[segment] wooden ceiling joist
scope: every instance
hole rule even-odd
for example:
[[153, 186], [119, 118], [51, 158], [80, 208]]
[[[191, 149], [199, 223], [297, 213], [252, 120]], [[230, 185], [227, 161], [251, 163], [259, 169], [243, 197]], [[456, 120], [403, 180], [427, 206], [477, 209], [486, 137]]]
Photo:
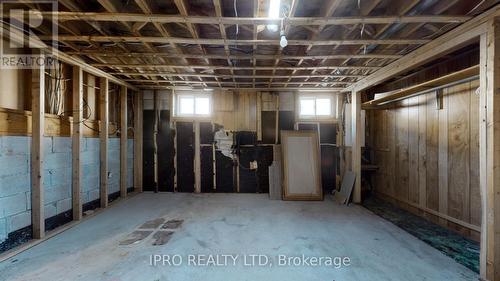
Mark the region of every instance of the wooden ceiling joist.
[[[180, 76], [185, 77], [196, 77], [213, 78], [217, 77], [222, 79], [233, 78], [245, 78], [250, 79], [254, 78], [257, 79], [261, 79], [270, 78], [270, 75], [234, 75], [212, 74], [188, 73], [176, 73], [154, 72], [146, 72], [142, 73], [136, 72], [115, 72], [109, 74], [114, 75], [139, 76], [174, 77]], [[297, 75], [292, 78], [355, 78], [361, 78], [366, 76], [360, 75], [323, 75], [316, 74], [312, 75]], [[289, 75], [275, 75], [274, 78], [278, 79], [289, 78]]]
[[[101, 57], [128, 57], [132, 58], [139, 57], [158, 57], [179, 58], [202, 59], [206, 58], [209, 59], [224, 59], [228, 58], [234, 60], [273, 60], [277, 58], [277, 55], [267, 55], [261, 54], [252, 55], [254, 54], [242, 55], [214, 55], [206, 54], [208, 55], [188, 54], [171, 54], [159, 52], [148, 52], [140, 53], [136, 52], [128, 53], [106, 52], [92, 51], [70, 51], [66, 54], [73, 55], [100, 56]], [[402, 57], [402, 55], [381, 54], [373, 53], [368, 54], [347, 54], [325, 55], [307, 55], [303, 56], [295, 55], [281, 55], [279, 59], [286, 60], [318, 60], [341, 59], [346, 59], [350, 58], [359, 59], [397, 59]]]
[[[254, 68], [253, 66], [225, 66], [203, 65], [183, 65], [161, 64], [115, 64], [110, 63], [106, 64], [92, 64], [93, 66], [98, 67], [125, 68], [177, 68], [200, 69], [225, 70], [253, 70]], [[302, 67], [284, 66], [280, 66], [275, 69], [282, 70], [311, 70], [315, 69], [322, 70], [356, 70], [360, 69], [367, 70], [377, 70], [381, 67], [367, 66], [314, 66]], [[276, 67], [270, 66], [257, 66], [255, 69], [258, 70], [272, 70]]]
[[[214, 17], [198, 16], [167, 15], [157, 14], [119, 13], [70, 12], [43, 12], [42, 15], [57, 17], [59, 21], [82, 21], [87, 20], [96, 21], [119, 22], [140, 22], [159, 23], [163, 24], [170, 23], [195, 24], [234, 25], [267, 25], [272, 24], [281, 25], [281, 19], [275, 19], [263, 17], [226, 17], [218, 16]], [[419, 15], [417, 16], [376, 16], [354, 17], [290, 17], [286, 19], [286, 25], [299, 26], [316, 26], [339, 25], [370, 24], [412, 23], [462, 23], [470, 19], [470, 16], [458, 15]]]
[[[251, 45], [255, 44], [260, 45], [280, 45], [280, 40], [261, 39], [257, 40], [250, 39], [246, 40], [242, 39], [237, 40], [231, 39], [218, 39], [198, 38], [200, 39], [190, 38], [172, 37], [168, 38], [162, 37], [132, 36], [84, 36], [66, 35], [48, 36], [44, 35], [39, 37], [40, 39], [45, 40], [73, 41], [92, 42], [119, 42], [124, 43], [128, 42], [139, 43], [156, 43], [167, 44], [172, 43], [176, 44], [199, 45]], [[424, 39], [340, 39], [338, 40], [288, 40], [288, 45], [308, 45], [313, 44], [318, 46], [333, 45], [421, 45], [430, 42], [430, 40]]]

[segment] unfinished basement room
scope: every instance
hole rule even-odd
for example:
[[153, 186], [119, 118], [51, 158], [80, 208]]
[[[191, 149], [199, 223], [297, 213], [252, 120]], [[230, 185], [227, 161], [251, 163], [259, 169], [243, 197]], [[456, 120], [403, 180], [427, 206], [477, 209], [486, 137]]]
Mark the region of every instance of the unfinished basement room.
[[219, 280], [362, 281], [467, 280], [500, 281], [500, 0], [46, 0], [0, 0], [0, 281], [164, 281]]

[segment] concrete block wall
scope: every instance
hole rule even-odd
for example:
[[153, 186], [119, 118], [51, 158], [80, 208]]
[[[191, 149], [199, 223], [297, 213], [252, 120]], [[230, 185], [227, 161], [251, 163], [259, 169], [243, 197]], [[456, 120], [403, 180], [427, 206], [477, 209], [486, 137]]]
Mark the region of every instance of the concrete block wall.
[[109, 138], [108, 143], [108, 194], [111, 194], [120, 191], [120, 138]]
[[127, 146], [127, 168], [128, 172], [127, 177], [127, 188], [134, 187], [133, 175], [134, 173], [134, 140], [132, 139], [128, 139]]
[[100, 198], [100, 138], [83, 138], [82, 145], [81, 159], [82, 163], [82, 176], [81, 196], [83, 204], [96, 200]]
[[31, 138], [24, 136], [1, 136], [0, 139], [0, 243], [7, 238], [8, 233], [31, 224], [31, 201], [30, 193], [31, 185], [30, 166]]
[[[6, 239], [9, 233], [31, 225], [31, 136], [0, 136], [0, 243]], [[72, 209], [72, 141], [70, 137], [44, 137], [44, 204], [45, 218], [49, 218]], [[84, 203], [99, 199], [100, 180], [99, 176], [100, 168], [100, 144], [98, 138], [83, 138], [81, 148], [82, 170], [82, 187], [81, 196]], [[110, 176], [109, 183], [109, 193], [119, 192], [120, 176], [120, 138], [110, 138], [108, 156]], [[128, 176], [128, 187], [133, 187], [133, 140], [129, 139], [127, 148]]]

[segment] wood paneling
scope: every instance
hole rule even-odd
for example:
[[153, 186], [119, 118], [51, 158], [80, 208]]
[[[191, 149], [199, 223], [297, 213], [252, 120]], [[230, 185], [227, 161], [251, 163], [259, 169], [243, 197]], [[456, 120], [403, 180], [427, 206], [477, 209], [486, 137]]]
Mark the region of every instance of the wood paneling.
[[374, 150], [375, 162], [380, 168], [374, 180], [377, 193], [405, 204], [424, 213], [437, 222], [477, 239], [477, 231], [480, 225], [481, 207], [479, 189], [479, 98], [475, 93], [479, 82], [475, 80], [447, 88], [442, 91], [443, 107], [438, 109], [436, 99], [436, 92], [406, 99], [385, 110], [375, 110], [370, 115], [374, 135], [369, 139]]

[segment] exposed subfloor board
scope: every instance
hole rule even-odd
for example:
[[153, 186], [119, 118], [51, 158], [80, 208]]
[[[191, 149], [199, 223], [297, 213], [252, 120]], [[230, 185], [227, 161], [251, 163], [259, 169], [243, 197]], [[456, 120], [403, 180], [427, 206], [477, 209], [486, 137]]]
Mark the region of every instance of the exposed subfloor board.
[[[477, 280], [476, 274], [403, 230], [359, 206], [338, 206], [329, 198], [320, 202], [294, 202], [269, 200], [267, 194], [234, 194], [142, 193], [109, 209], [38, 245], [0, 264], [0, 280], [185, 280], [411, 280]], [[349, 257], [352, 265], [338, 269], [331, 267], [284, 266], [246, 267], [239, 263], [235, 266], [219, 267], [188, 266], [186, 256], [190, 254], [264, 254], [274, 258], [280, 255], [332, 256]], [[121, 241], [145, 222], [159, 218], [184, 219], [182, 228], [176, 229], [165, 245], [152, 245], [154, 237], [150, 236], [133, 245], [118, 245]], [[184, 259], [184, 265], [176, 267], [150, 265], [150, 256], [156, 254], [180, 254]]]

